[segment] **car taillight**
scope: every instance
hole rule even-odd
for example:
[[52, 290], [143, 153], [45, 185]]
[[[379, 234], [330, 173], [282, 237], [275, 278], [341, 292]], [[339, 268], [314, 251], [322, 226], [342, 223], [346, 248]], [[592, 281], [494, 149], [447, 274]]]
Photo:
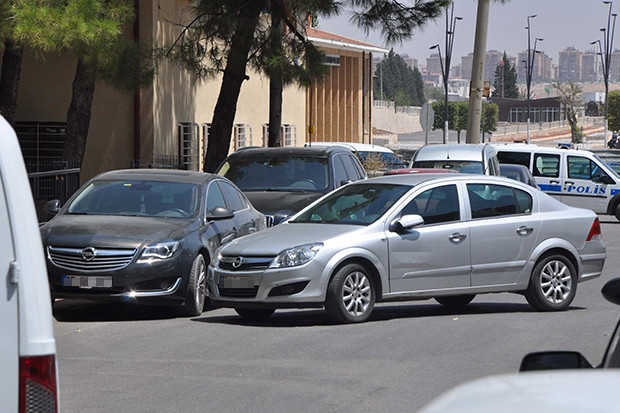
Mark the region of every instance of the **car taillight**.
[[58, 395], [56, 377], [56, 364], [54, 355], [47, 355], [43, 356], [33, 356], [21, 357], [19, 368], [20, 372], [19, 389], [19, 413], [25, 413], [43, 412], [46, 413], [56, 413], [58, 409]]
[[587, 237], [586, 241], [591, 241], [594, 237], [598, 238], [602, 235], [601, 230], [600, 222], [597, 216], [594, 221]]

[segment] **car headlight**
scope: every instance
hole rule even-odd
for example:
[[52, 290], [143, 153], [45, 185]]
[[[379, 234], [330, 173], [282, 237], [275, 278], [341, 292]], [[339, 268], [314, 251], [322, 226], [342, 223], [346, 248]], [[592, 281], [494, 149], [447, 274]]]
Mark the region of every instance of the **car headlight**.
[[323, 243], [314, 243], [294, 247], [283, 251], [278, 254], [271, 264], [269, 268], [282, 268], [298, 266], [305, 264], [313, 259], [321, 248], [323, 247]]
[[155, 259], [167, 259], [172, 257], [179, 250], [180, 244], [177, 240], [172, 242], [166, 242], [149, 245], [145, 248], [139, 261], [149, 261]]

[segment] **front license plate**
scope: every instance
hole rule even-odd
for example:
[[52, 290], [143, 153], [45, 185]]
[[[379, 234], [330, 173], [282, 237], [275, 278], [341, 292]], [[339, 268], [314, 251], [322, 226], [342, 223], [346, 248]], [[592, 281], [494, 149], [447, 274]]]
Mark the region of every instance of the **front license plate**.
[[62, 285], [65, 287], [76, 287], [88, 289], [97, 288], [112, 288], [112, 276], [87, 276], [67, 275], [62, 277]]
[[253, 278], [248, 276], [220, 276], [219, 285], [220, 288], [254, 288], [254, 283]]

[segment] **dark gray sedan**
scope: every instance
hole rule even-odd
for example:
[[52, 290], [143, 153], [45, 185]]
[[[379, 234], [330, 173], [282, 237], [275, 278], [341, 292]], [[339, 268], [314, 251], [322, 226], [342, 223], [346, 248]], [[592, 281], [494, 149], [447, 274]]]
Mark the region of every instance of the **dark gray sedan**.
[[52, 298], [78, 298], [125, 301], [159, 305], [183, 305], [184, 313], [193, 316], [200, 314], [205, 304], [206, 290], [205, 278], [206, 266], [216, 249], [232, 239], [265, 229], [265, 218], [230, 181], [220, 176], [192, 171], [158, 170], [115, 170], [101, 174], [87, 182], [61, 209], [58, 201], [50, 201], [44, 208], [49, 212], [56, 213], [55, 217], [41, 227], [41, 233], [47, 259], [47, 266]]

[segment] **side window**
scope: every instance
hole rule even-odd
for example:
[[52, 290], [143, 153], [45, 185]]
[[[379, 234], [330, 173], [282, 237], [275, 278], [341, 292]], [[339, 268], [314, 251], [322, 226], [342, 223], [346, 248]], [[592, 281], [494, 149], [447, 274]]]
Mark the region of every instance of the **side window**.
[[559, 177], [560, 155], [546, 154], [534, 154], [533, 175], [543, 177], [555, 178]]
[[568, 178], [579, 179], [584, 179], [589, 180], [591, 177], [591, 173], [594, 165], [590, 160], [584, 157], [578, 156], [567, 156]]
[[207, 194], [207, 208], [206, 206], [207, 211], [211, 211], [217, 207], [226, 207], [226, 203], [223, 195], [221, 191], [219, 186], [213, 181], [208, 187]]
[[217, 182], [221, 188], [227, 203], [228, 203], [230, 209], [234, 212], [247, 208], [247, 204], [236, 188], [226, 182]]
[[499, 163], [519, 164], [526, 166], [528, 169], [530, 166], [530, 153], [526, 152], [512, 152], [498, 151], [497, 155], [498, 157]]
[[333, 159], [333, 167], [334, 171], [335, 179], [334, 187], [339, 187], [343, 181], [348, 181], [347, 173], [343, 164], [342, 156], [335, 156]]
[[424, 219], [425, 224], [433, 224], [460, 220], [460, 212], [458, 196], [456, 185], [446, 185], [427, 190], [417, 196], [401, 211], [401, 215], [414, 214], [420, 214]]
[[355, 164], [354, 155], [340, 155], [339, 157], [342, 161], [344, 165], [347, 176], [349, 181], [355, 181], [361, 179], [360, 171], [356, 170]]
[[532, 198], [527, 192], [507, 186], [488, 184], [467, 184], [468, 195], [470, 203], [471, 213], [473, 219], [500, 216], [522, 214], [531, 212], [532, 204]]

